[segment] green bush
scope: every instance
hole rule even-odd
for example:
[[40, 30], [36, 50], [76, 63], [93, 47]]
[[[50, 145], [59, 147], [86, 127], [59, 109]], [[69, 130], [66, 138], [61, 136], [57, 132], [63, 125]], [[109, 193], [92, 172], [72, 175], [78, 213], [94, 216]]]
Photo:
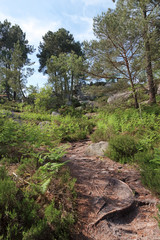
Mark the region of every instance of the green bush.
[[141, 170], [142, 182], [155, 193], [160, 194], [160, 160], [159, 162], [160, 156], [160, 152], [155, 149], [154, 150], [150, 150], [141, 152], [139, 152], [135, 155], [135, 159], [138, 163], [140, 166]]
[[119, 135], [110, 139], [109, 144], [109, 155], [113, 160], [118, 161], [122, 163], [125, 163], [131, 161], [134, 157], [135, 154], [138, 150], [138, 145], [134, 138], [132, 136], [126, 135]]
[[34, 103], [35, 105], [35, 109], [37, 112], [54, 111], [54, 110], [59, 108], [62, 104], [63, 106], [63, 102], [62, 98], [58, 98], [53, 92], [53, 91], [52, 87], [46, 86], [48, 87], [41, 88], [40, 92], [36, 94], [35, 95], [35, 99]]
[[12, 180], [7, 174], [3, 166], [0, 169], [0, 207], [1, 211], [0, 216], [0, 238], [3, 239], [14, 239], [21, 240], [22, 238], [22, 233], [24, 232], [31, 227], [33, 223], [38, 223], [39, 219], [38, 214], [38, 208], [33, 199], [30, 199], [26, 196], [24, 196], [23, 192], [17, 188], [15, 184]]
[[97, 129], [92, 133], [90, 137], [92, 142], [108, 141], [109, 141], [112, 136], [113, 138], [114, 133], [112, 128], [107, 128], [109, 129]]
[[55, 204], [53, 200], [50, 205], [45, 209], [45, 216], [48, 222], [53, 225], [55, 226], [55, 231], [56, 239], [62, 240], [65, 239], [65, 240], [69, 239], [69, 233], [70, 233], [69, 229], [73, 226], [74, 222], [74, 215], [73, 217], [72, 213], [62, 211], [62, 207], [60, 205], [60, 207], [58, 210], [55, 206]]
[[[34, 224], [30, 227], [31, 228], [23, 232], [23, 235], [22, 240], [45, 240], [43, 239], [51, 240], [55, 240], [55, 235], [53, 231], [48, 225], [46, 219], [45, 220], [41, 220], [36, 224], [32, 223]], [[58, 238], [56, 239], [58, 240]]]
[[160, 194], [160, 167], [158, 171], [158, 166], [156, 164], [150, 163], [148, 164], [143, 165], [145, 164], [143, 164], [141, 172], [142, 180], [143, 183], [149, 188], [153, 191], [158, 194]]

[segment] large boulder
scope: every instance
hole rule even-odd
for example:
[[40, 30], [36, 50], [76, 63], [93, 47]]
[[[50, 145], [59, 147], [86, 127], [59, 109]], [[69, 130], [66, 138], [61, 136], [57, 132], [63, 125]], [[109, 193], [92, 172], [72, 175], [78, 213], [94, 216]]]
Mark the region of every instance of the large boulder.
[[107, 103], [112, 104], [118, 101], [123, 101], [128, 99], [132, 93], [131, 91], [126, 91], [128, 92], [117, 93], [113, 95], [108, 98]]
[[93, 143], [91, 144], [87, 147], [85, 152], [86, 156], [104, 156], [104, 152], [108, 149], [108, 144], [109, 146], [108, 142], [102, 141], [98, 143]]

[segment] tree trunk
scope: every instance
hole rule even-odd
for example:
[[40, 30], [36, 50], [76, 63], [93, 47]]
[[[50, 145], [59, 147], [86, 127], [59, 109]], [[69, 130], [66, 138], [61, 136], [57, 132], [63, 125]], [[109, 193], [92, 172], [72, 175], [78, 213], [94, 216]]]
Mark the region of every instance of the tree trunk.
[[147, 40], [145, 44], [146, 60], [147, 65], [146, 68], [148, 82], [149, 92], [149, 101], [151, 104], [156, 103], [156, 95], [155, 86], [153, 78], [152, 66], [151, 59], [150, 44], [148, 40]]
[[14, 91], [13, 96], [14, 101], [16, 101], [16, 91]]
[[129, 78], [131, 85], [133, 93], [134, 100], [135, 102], [135, 108], [139, 108], [138, 100], [137, 95], [137, 94], [133, 81], [131, 73], [129, 64], [126, 54], [125, 50], [124, 53], [124, 58], [126, 65], [129, 77]]
[[71, 81], [71, 98], [73, 98], [73, 88], [74, 76], [72, 72]]
[[[149, 27], [145, 26], [144, 38], [145, 46], [146, 65], [146, 70], [148, 82], [149, 92], [149, 103], [151, 104], [156, 103], [156, 94], [154, 81], [153, 76], [152, 67], [151, 56], [150, 43], [148, 37], [148, 28]], [[147, 16], [146, 7], [145, 9], [144, 7], [143, 12], [144, 19], [146, 22]]]
[[10, 102], [10, 87], [6, 81], [5, 84], [5, 92], [7, 96], [7, 98]]

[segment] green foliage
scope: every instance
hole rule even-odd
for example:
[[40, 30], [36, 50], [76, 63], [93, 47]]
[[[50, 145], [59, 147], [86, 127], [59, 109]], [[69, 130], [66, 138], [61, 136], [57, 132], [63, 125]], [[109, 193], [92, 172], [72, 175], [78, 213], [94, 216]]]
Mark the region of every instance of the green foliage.
[[[157, 153], [157, 149], [153, 150], [155, 151], [147, 150], [149, 151], [138, 152], [135, 156], [135, 160], [139, 163], [141, 170], [142, 182], [149, 188], [153, 191], [158, 194], [160, 194], [160, 167], [158, 163], [157, 165], [157, 156], [159, 155], [159, 150]], [[158, 153], [158, 155], [156, 154]]]
[[51, 240], [55, 240], [54, 232], [50, 228], [48, 225], [46, 220], [40, 220], [37, 224], [33, 223], [31, 227], [31, 228], [26, 231], [23, 232], [23, 236], [22, 240], [42, 240], [46, 239]]
[[36, 122], [39, 121], [52, 121], [50, 120], [54, 119], [54, 117], [47, 113], [34, 113], [28, 112], [24, 112], [22, 113], [21, 113], [20, 117], [22, 118], [20, 119], [27, 120]]
[[77, 55], [73, 52], [69, 53], [71, 54], [65, 53], [61, 53], [57, 56], [50, 56], [52, 57], [47, 60], [47, 72], [49, 76], [48, 82], [51, 84], [55, 92], [56, 96], [59, 95], [64, 101], [73, 98], [73, 89], [75, 89], [75, 86], [79, 84], [79, 80], [85, 77], [83, 72], [85, 67], [84, 63], [84, 59], [80, 56]]
[[100, 112], [98, 116], [97, 117], [97, 126], [98, 126], [97, 130], [103, 128], [104, 130], [109, 129], [109, 131], [113, 132], [113, 133], [118, 135], [119, 133], [128, 134], [134, 136], [137, 140], [138, 138], [139, 146], [139, 150], [141, 150], [154, 147], [159, 139], [159, 135], [156, 133], [160, 131], [159, 115], [154, 114], [154, 112], [149, 114], [149, 113], [144, 111], [146, 110], [142, 108], [141, 111], [135, 109], [129, 108], [131, 109], [127, 109], [121, 110], [122, 109], [117, 109], [111, 112]]
[[[160, 165], [160, 149], [154, 149], [154, 157], [150, 162], [156, 163], [154, 164]], [[160, 171], [160, 168], [159, 169]], [[160, 166], [159, 166], [159, 167], [160, 167]]]
[[107, 141], [109, 141], [111, 137], [113, 137], [115, 133], [115, 131], [113, 127], [114, 126], [108, 126], [104, 120], [99, 120], [97, 123], [97, 127], [95, 131], [91, 134], [90, 139], [91, 137], [92, 142]]
[[52, 201], [50, 205], [45, 209], [45, 217], [46, 217], [49, 224], [53, 224], [55, 227], [55, 232], [56, 238], [63, 240], [64, 239], [69, 239], [69, 233], [68, 229], [69, 229], [73, 226], [74, 222], [74, 215], [73, 217], [72, 213], [65, 213], [62, 211], [62, 207], [60, 205], [60, 209], [56, 209], [54, 201]]
[[59, 108], [59, 112], [62, 116], [66, 116], [69, 115], [75, 117], [82, 117], [83, 113], [84, 113], [83, 109], [78, 109], [78, 111], [75, 107], [71, 106], [68, 106], [64, 105], [66, 106], [61, 106], [60, 110]]
[[160, 193], [160, 163], [160, 153], [159, 149], [160, 145], [160, 140], [159, 136], [160, 128], [159, 105], [155, 105], [151, 106], [141, 106], [141, 111], [132, 108], [126, 109], [116, 109], [110, 107], [105, 110], [99, 112], [95, 119], [96, 125], [96, 129], [91, 138], [94, 141], [106, 140], [107, 141], [109, 140], [110, 145], [107, 154], [114, 160], [119, 161], [123, 163], [130, 162], [134, 161], [140, 166], [142, 179], [143, 183], [154, 192], [158, 194]]
[[[18, 173], [21, 177], [21, 174], [23, 177], [23, 175], [32, 173], [32, 174], [36, 171], [37, 165], [37, 159], [32, 157], [28, 158], [24, 158], [26, 157], [22, 158], [21, 159], [21, 163], [19, 167], [18, 168]], [[30, 156], [32, 156], [31, 152], [32, 153], [31, 151]]]
[[39, 52], [37, 55], [37, 56], [39, 59], [40, 64], [39, 71], [46, 73], [46, 64], [48, 59], [52, 56], [59, 56], [59, 54], [64, 53], [71, 53], [73, 50], [78, 56], [82, 55], [81, 46], [82, 45], [78, 42], [75, 42], [73, 35], [69, 33], [70, 32], [63, 28], [60, 28], [57, 32], [53, 32], [49, 31], [43, 36], [43, 42], [41, 42], [39, 48]]
[[[3, 111], [0, 115], [0, 155], [2, 159], [6, 158], [10, 159], [10, 162], [20, 162], [22, 157], [27, 153], [31, 157], [34, 148], [38, 148], [45, 145], [53, 147], [59, 142], [76, 140], [83, 139], [92, 131], [94, 124], [92, 119], [88, 120], [87, 117], [79, 115], [79, 117], [68, 116], [52, 116], [48, 114], [22, 113], [20, 119], [15, 119], [18, 117], [15, 114], [8, 119], [9, 112]], [[49, 121], [49, 124], [45, 124], [42, 126], [37, 124], [40, 120], [44, 121]]]
[[53, 94], [53, 89], [50, 87], [45, 87], [41, 89], [39, 93], [36, 94], [34, 103], [35, 105], [35, 109], [38, 113], [40, 111], [44, 112], [49, 110], [51, 111], [60, 107], [62, 103], [61, 99], [58, 99], [54, 93]]
[[33, 200], [34, 199], [30, 199], [26, 196], [24, 196], [23, 192], [17, 188], [15, 184], [12, 180], [6, 173], [5, 169], [2, 166], [0, 169], [0, 206], [1, 210], [0, 219], [0, 235], [2, 239], [15, 239], [19, 240], [22, 239], [22, 234], [23, 230], [24, 232], [31, 227], [33, 223], [36, 224], [40, 219], [38, 216], [38, 207]]
[[137, 143], [134, 138], [128, 135], [120, 135], [118, 136], [113, 137], [115, 138], [110, 139], [109, 144], [109, 155], [113, 160], [118, 161], [122, 163], [130, 162], [134, 157], [135, 153], [138, 151], [138, 147]]
[[[1, 77], [0, 85], [1, 91], [3, 91], [7, 96], [7, 100], [13, 99], [20, 98], [24, 97], [23, 90], [22, 90], [26, 84], [26, 80], [27, 76], [31, 76], [32, 74], [32, 69], [30, 68], [31, 64], [29, 57], [28, 59], [28, 54], [30, 54], [34, 52], [34, 50], [33, 46], [29, 45], [27, 40], [24, 38], [26, 37], [21, 28], [17, 25], [12, 26], [11, 23], [6, 20], [4, 22], [0, 22], [0, 32], [1, 36], [0, 43], [1, 58], [0, 56], [1, 65], [0, 69]], [[27, 67], [25, 66], [30, 65]]]
[[[71, 178], [67, 171], [59, 173], [61, 168], [65, 163], [58, 162], [64, 154], [67, 147], [68, 146], [56, 148], [49, 148], [42, 151], [33, 152], [34, 149], [30, 148], [21, 156], [21, 163], [18, 171], [17, 184], [21, 186], [22, 184], [22, 178], [27, 185], [19, 188], [18, 189], [10, 177], [8, 177], [4, 168], [0, 168], [0, 206], [3, 210], [0, 215], [0, 237], [3, 239], [15, 239], [19, 240], [23, 239], [28, 240], [32, 239], [36, 240], [47, 238], [48, 240], [57, 239], [69, 239], [70, 229], [74, 222], [74, 210], [71, 208], [73, 199], [75, 195], [74, 188], [75, 180]], [[51, 187], [51, 183], [57, 197], [54, 204], [50, 203], [52, 201], [47, 198], [47, 190]], [[41, 200], [39, 205], [36, 204], [38, 198]], [[41, 205], [41, 218], [39, 215]], [[10, 123], [13, 128], [14, 124]], [[11, 143], [6, 140], [7, 144]], [[13, 135], [17, 135], [15, 131]], [[7, 139], [6, 132], [5, 134], [6, 139]], [[21, 178], [18, 178], [20, 174]], [[63, 191], [63, 196], [61, 195]]]

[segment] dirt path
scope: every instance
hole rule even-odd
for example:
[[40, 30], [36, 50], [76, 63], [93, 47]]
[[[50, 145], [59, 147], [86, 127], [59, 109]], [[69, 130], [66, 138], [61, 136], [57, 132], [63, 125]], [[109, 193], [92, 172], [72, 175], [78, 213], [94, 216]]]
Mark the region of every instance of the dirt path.
[[85, 148], [91, 142], [87, 141], [83, 141], [81, 142], [73, 143], [70, 148], [65, 158], [71, 160], [68, 164], [70, 168], [72, 177], [77, 178], [76, 189], [78, 195], [77, 200], [78, 221], [75, 227], [76, 232], [72, 238], [74, 240], [142, 240], [160, 240], [160, 230], [154, 217], [157, 215], [157, 211], [156, 204], [158, 203], [158, 199], [152, 195], [149, 191], [142, 186], [139, 173], [133, 166], [122, 165], [107, 158], [89, 157], [85, 156]]

